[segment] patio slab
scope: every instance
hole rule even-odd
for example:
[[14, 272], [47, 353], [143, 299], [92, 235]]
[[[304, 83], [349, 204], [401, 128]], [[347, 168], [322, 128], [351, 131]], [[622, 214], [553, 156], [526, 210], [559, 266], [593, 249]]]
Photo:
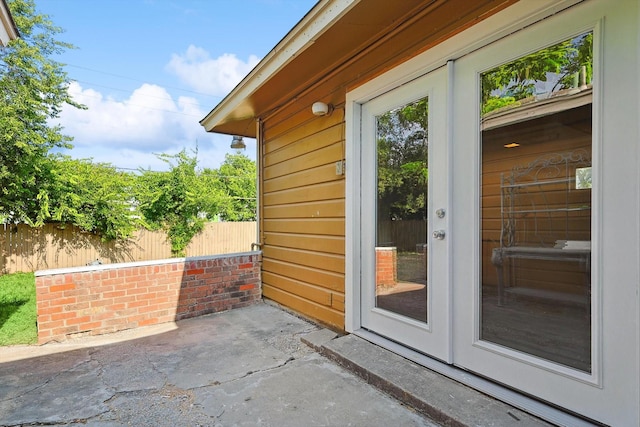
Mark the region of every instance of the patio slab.
[[0, 425], [135, 426], [358, 426], [394, 425], [432, 427], [438, 425], [397, 401], [302, 343], [300, 338], [310, 334], [326, 336], [317, 326], [269, 304], [260, 303], [249, 307], [163, 325], [97, 337], [86, 337], [67, 342], [37, 346], [0, 347]]

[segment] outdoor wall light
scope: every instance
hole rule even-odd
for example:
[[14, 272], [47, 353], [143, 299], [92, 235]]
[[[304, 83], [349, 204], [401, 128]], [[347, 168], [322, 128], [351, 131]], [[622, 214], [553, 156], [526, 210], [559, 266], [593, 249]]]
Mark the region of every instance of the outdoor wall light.
[[333, 105], [324, 103], [325, 102], [315, 102], [312, 106], [312, 113], [317, 116], [323, 116], [331, 114], [333, 110]]
[[244, 143], [243, 138], [242, 136], [235, 135], [232, 140], [231, 147], [233, 149], [244, 149], [246, 148], [246, 144]]

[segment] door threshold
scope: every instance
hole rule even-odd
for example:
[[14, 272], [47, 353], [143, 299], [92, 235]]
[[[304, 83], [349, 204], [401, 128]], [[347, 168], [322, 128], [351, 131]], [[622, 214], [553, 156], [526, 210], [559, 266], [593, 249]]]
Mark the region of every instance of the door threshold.
[[439, 361], [367, 330], [359, 329], [352, 334], [336, 338], [323, 343], [318, 350], [324, 355], [356, 373], [367, 381], [438, 422], [457, 425], [486, 425], [495, 425], [548, 426], [547, 422], [562, 426], [581, 427], [597, 425], [584, 419], [459, 368]]

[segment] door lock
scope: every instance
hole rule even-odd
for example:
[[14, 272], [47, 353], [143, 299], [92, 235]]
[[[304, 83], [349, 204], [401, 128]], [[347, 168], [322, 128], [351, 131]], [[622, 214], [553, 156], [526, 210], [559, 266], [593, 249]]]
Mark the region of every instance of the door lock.
[[432, 234], [435, 239], [439, 240], [443, 240], [445, 237], [445, 231], [443, 230], [434, 230]]
[[438, 218], [444, 218], [446, 213], [445, 209], [441, 208], [436, 210], [436, 214]]

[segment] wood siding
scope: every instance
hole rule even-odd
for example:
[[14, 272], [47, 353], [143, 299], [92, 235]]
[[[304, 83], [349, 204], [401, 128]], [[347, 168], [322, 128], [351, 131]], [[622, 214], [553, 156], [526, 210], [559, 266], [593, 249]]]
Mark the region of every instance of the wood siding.
[[345, 176], [336, 174], [336, 163], [344, 159], [344, 123], [341, 113], [319, 118], [302, 111], [296, 120], [299, 125], [292, 128], [280, 126], [269, 127], [269, 120], [264, 125], [261, 171], [262, 178], [261, 197], [262, 202], [261, 235], [263, 254], [263, 295], [315, 319], [335, 329], [344, 329], [345, 221]]

